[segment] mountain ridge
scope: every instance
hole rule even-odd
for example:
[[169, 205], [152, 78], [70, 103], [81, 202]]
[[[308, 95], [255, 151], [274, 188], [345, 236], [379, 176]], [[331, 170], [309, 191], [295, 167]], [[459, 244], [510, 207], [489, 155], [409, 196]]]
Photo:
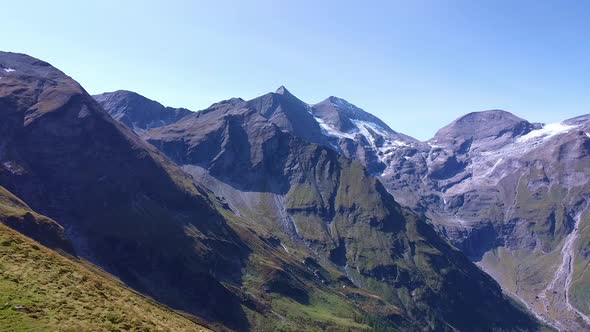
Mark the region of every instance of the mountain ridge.
[[177, 121], [183, 117], [193, 113], [186, 108], [177, 108], [165, 107], [159, 103], [144, 97], [134, 92], [125, 90], [117, 90], [117, 91], [99, 94], [92, 97], [104, 108], [110, 110], [109, 114], [115, 119], [123, 123], [134, 130], [145, 130], [169, 124]]
[[[585, 323], [576, 312], [556, 314], [541, 310], [535, 292], [530, 298], [530, 290], [514, 291], [510, 283], [492, 267], [489, 251], [495, 248], [514, 251], [526, 244], [545, 241], [545, 222], [537, 222], [536, 230], [532, 237], [523, 236], [527, 219], [536, 214], [528, 210], [519, 213], [517, 219], [504, 221], [502, 217], [515, 212], [497, 213], [511, 204], [496, 201], [498, 186], [506, 199], [522, 199], [521, 189], [503, 184], [512, 181], [510, 175], [496, 184], [495, 176], [505, 174], [499, 169], [504, 169], [511, 174], [518, 171], [518, 166], [507, 167], [507, 161], [533, 156], [532, 152], [552, 142], [562, 142], [564, 137], [569, 137], [581, 143], [579, 152], [584, 157], [583, 146], [589, 130], [584, 131], [589, 116], [581, 116], [553, 124], [531, 123], [506, 111], [492, 110], [470, 113], [457, 119], [441, 129], [432, 139], [423, 142], [411, 139], [401, 144], [388, 146], [386, 158], [378, 151], [383, 145], [382, 140], [391, 139], [391, 132], [374, 121], [374, 129], [369, 127], [364, 134], [356, 134], [354, 130], [342, 131], [338, 109], [331, 110], [334, 120], [329, 120], [328, 115], [321, 116], [315, 105], [328, 104], [331, 108], [334, 101], [341, 100], [333, 97], [314, 105], [308, 105], [308, 109], [322, 129], [325, 140], [314, 138], [315, 142], [346, 157], [358, 160], [367, 168], [369, 173], [380, 178], [387, 189], [404, 205], [429, 219], [439, 232], [495, 277], [509, 293], [524, 301], [539, 317], [553, 325], [562, 328], [583, 328]], [[550, 220], [552, 215], [568, 216], [570, 212], [559, 214], [551, 208], [537, 215], [542, 221], [545, 217], [562, 234], [567, 234], [572, 231], [565, 216], [564, 226]], [[159, 142], [165, 136], [155, 137], [153, 132], [147, 134], [147, 139], [172, 157], [179, 151], [172, 153]], [[201, 179], [207, 179], [209, 171], [198, 171], [187, 164], [184, 168]], [[278, 128], [309, 141], [309, 137], [302, 137], [293, 127]], [[546, 246], [557, 246], [566, 235], [559, 235]], [[580, 280], [587, 280], [581, 274], [571, 286], [580, 289]], [[322, 206], [324, 199], [320, 194], [320, 200], [305, 206]], [[549, 282], [551, 267], [545, 270], [547, 280], [537, 283]], [[354, 105], [340, 101], [343, 107], [357, 109]], [[572, 323], [564, 323], [561, 317], [571, 317]], [[501, 273], [510, 275], [516, 271], [509, 268]], [[240, 199], [230, 205], [248, 204]], [[584, 160], [571, 156], [561, 160]], [[234, 195], [226, 189], [219, 189], [229, 196]], [[545, 150], [546, 159], [552, 155], [549, 150]], [[221, 173], [232, 173], [233, 166]], [[536, 284], [521, 284], [526, 289]], [[532, 159], [522, 165], [534, 165]], [[220, 180], [209, 179], [213, 184]], [[574, 291], [572, 298], [579, 298]], [[293, 96], [300, 104], [306, 104]], [[300, 107], [301, 115], [306, 107]], [[225, 104], [230, 109], [235, 106]], [[571, 146], [567, 151], [574, 151]], [[481, 211], [482, 218], [477, 217]]]
[[[353, 282], [349, 286], [365, 288], [365, 284], [372, 285], [368, 290], [387, 294], [386, 298], [413, 318], [422, 321], [419, 314], [429, 312], [422, 323], [439, 324], [439, 319], [452, 319], [451, 325], [467, 327], [473, 321], [462, 321], [452, 310], [444, 314], [436, 313], [445, 306], [436, 302], [436, 293], [453, 293], [445, 288], [434, 287], [434, 294], [423, 290], [428, 282], [415, 274], [415, 270], [426, 269], [421, 273], [450, 282], [444, 273], [439, 274], [437, 265], [429, 260], [440, 260], [439, 264], [470, 265], [467, 260], [461, 260], [459, 252], [454, 253], [436, 234], [409, 212], [403, 212], [379, 181], [371, 178], [360, 163], [354, 162], [339, 154], [330, 141], [310, 142], [309, 136], [300, 137], [296, 127], [276, 123], [275, 112], [284, 112], [295, 114], [309, 114], [312, 107], [291, 96], [281, 98], [272, 93], [255, 98], [255, 102], [221, 102], [171, 125], [153, 129], [142, 134], [143, 138], [163, 151], [186, 171], [226, 201], [230, 209], [259, 227], [271, 229], [286, 252], [308, 250], [315, 253], [317, 262], [326, 269], [337, 269]], [[417, 302], [431, 302], [432, 309], [416, 306], [400, 294], [414, 288]], [[402, 254], [421, 237], [427, 238], [420, 244], [415, 244], [416, 252], [410, 255], [429, 257], [414, 259], [424, 262], [419, 264], [411, 259], [407, 261]], [[486, 284], [492, 280], [483, 274], [476, 277], [478, 269], [465, 267], [465, 271], [475, 279], [484, 278]], [[486, 298], [502, 300], [501, 290], [490, 288]], [[465, 297], [454, 301], [464, 304], [472, 299]], [[438, 243], [431, 249], [425, 249], [432, 243]], [[367, 242], [365, 236], [375, 240]], [[395, 292], [396, 286], [404, 290]], [[462, 285], [466, 286], [470, 283], [465, 280]], [[506, 302], [499, 307], [510, 306]]]
[[[399, 207], [378, 181], [367, 176], [364, 166], [308, 139], [325, 140], [307, 105], [295, 98], [276, 94], [265, 95], [249, 104], [235, 99], [214, 105], [210, 110], [189, 115], [172, 125], [135, 132], [112, 118], [78, 83], [53, 67], [28, 56], [0, 53], [0, 65], [13, 69], [0, 79], [0, 122], [5, 134], [0, 139], [0, 184], [28, 205], [59, 223], [77, 255], [106, 270], [136, 290], [217, 330], [275, 329], [280, 330], [338, 330], [403, 329], [452, 330], [449, 324], [476, 330], [482, 329], [481, 320], [493, 326], [536, 329], [540, 323], [503, 296], [497, 284], [444, 241], [416, 215]], [[206, 187], [189, 171], [190, 165], [172, 163], [182, 157], [200, 157], [210, 175], [232, 176], [236, 183], [259, 191], [231, 190], [237, 196], [223, 197], [216, 187]], [[175, 152], [168, 157], [139, 137], [151, 132], [165, 133]], [[316, 136], [295, 137], [288, 130], [304, 130], [297, 118], [301, 113], [316, 124]], [[254, 209], [235, 209], [235, 197], [260, 198]], [[176, 141], [169, 126], [196, 128], [186, 140]], [[452, 279], [473, 290], [461, 294]], [[462, 319], [461, 311], [471, 311], [470, 319]], [[259, 211], [265, 220], [250, 217]], [[248, 170], [250, 179], [238, 170]], [[202, 154], [190, 155], [202, 147]]]

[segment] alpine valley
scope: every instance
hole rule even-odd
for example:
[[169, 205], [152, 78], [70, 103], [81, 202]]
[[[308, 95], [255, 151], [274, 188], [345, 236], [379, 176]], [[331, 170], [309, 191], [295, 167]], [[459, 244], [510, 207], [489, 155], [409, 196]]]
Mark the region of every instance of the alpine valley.
[[129, 90], [90, 96], [78, 83], [48, 63], [22, 54], [0, 52], [0, 306], [0, 330], [15, 331], [324, 331], [590, 331], [590, 115], [551, 124], [532, 123], [502, 110], [469, 113], [439, 130], [432, 139], [423, 142], [393, 130], [383, 121], [336, 96], [310, 106], [283, 88], [251, 100], [236, 98], [218, 102], [198, 112], [164, 106]]

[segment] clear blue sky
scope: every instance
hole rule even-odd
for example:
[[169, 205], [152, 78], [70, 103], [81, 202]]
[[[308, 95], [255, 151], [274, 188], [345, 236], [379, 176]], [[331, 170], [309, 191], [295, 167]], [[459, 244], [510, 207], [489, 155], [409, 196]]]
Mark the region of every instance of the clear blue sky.
[[500, 0], [430, 1], [265, 1], [191, 1], [187, 0], [145, 1], [101, 0], [91, 1], [4, 1], [1, 8], [2, 35], [0, 45], [1, 50], [23, 52], [48, 61], [76, 79], [91, 93], [125, 89], [132, 90], [170, 106], [183, 106], [195, 110], [203, 109], [214, 102], [236, 96], [247, 99], [272, 91], [282, 84], [307, 103], [315, 103], [331, 95], [339, 96], [380, 117], [394, 129], [421, 139], [430, 138], [436, 130], [461, 115], [469, 112], [496, 108], [505, 109], [532, 121], [551, 122], [590, 112], [590, 1], [504, 1]]

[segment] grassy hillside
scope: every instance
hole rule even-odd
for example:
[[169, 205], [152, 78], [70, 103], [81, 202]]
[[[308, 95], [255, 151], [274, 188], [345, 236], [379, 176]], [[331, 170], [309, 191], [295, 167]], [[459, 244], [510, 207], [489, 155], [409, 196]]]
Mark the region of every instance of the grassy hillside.
[[0, 330], [5, 331], [207, 331], [209, 330], [156, 303], [132, 291], [108, 275], [85, 262], [64, 257], [11, 229], [0, 223]]
[[590, 314], [590, 303], [587, 301], [590, 296], [590, 273], [588, 272], [590, 269], [590, 213], [585, 215], [581, 223], [580, 231], [580, 235], [577, 241], [577, 250], [574, 269], [574, 273], [572, 283], [570, 290], [570, 300], [574, 306], [587, 315]]
[[35, 240], [51, 248], [66, 251], [71, 251], [71, 245], [65, 236], [63, 227], [53, 220], [45, 216], [35, 213], [28, 205], [8, 191], [4, 187], [0, 186], [0, 212], [1, 222]]

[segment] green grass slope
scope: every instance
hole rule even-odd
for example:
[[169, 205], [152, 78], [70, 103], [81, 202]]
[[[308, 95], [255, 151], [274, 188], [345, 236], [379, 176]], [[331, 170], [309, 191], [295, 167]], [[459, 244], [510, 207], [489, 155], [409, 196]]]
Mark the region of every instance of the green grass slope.
[[467, 258], [435, 234], [434, 230], [415, 215], [401, 208], [376, 179], [370, 178], [360, 163], [337, 157], [317, 147], [308, 146], [296, 151], [305, 171], [286, 195], [286, 204], [300, 235], [310, 248], [324, 258], [330, 258], [323, 264], [335, 263], [357, 287], [380, 295], [389, 303], [402, 309], [404, 315], [416, 325], [407, 328], [422, 328], [434, 330], [533, 330], [540, 328], [530, 316], [516, 309], [503, 295], [499, 286], [487, 275], [470, 263]]
[[132, 291], [115, 279], [86, 262], [65, 257], [5, 226], [0, 224], [0, 331], [208, 331], [208, 329], [195, 323], [173, 311], [162, 306]]
[[243, 277], [243, 281], [241, 289], [252, 330], [289, 331], [400, 331], [404, 320], [399, 309], [387, 303], [377, 294], [354, 287], [341, 272], [319, 264], [311, 253], [305, 248], [290, 244], [289, 253], [276, 242], [276, 237], [267, 231], [265, 226], [257, 225], [248, 220], [239, 218], [227, 213], [228, 221], [253, 250], [249, 257]]
[[39, 242], [52, 248], [67, 251], [71, 251], [71, 246], [65, 236], [63, 227], [53, 220], [45, 216], [36, 213], [30, 209], [28, 205], [8, 191], [4, 187], [0, 186], [0, 210], [1, 222], [14, 229], [34, 239]]

